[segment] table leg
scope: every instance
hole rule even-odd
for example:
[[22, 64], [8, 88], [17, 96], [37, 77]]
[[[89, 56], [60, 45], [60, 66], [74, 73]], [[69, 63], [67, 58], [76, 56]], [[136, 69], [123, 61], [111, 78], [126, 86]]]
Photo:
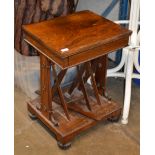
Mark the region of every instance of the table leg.
[[101, 95], [106, 96], [106, 82], [107, 66], [107, 55], [105, 55], [96, 59], [95, 60], [96, 64], [95, 62], [96, 66], [95, 64], [96, 68], [95, 75], [95, 79], [97, 84], [98, 90]]
[[51, 96], [52, 98], [51, 89], [50, 74], [50, 62], [44, 55], [40, 54], [40, 82], [41, 98], [41, 110], [42, 114], [48, 118], [48, 119], [52, 119], [49, 117], [51, 117], [52, 111], [52, 107]]

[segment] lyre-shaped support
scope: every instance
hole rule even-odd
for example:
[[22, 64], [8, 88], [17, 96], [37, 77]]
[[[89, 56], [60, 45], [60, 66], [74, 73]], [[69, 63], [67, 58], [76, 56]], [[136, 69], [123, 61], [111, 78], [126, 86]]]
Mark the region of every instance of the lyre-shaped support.
[[[79, 79], [80, 78], [76, 77], [78, 79], [75, 79], [75, 80], [72, 84], [68, 91], [69, 94], [71, 94], [76, 87], [77, 87], [79, 83]], [[79, 72], [82, 76], [85, 71], [85, 65], [83, 65], [79, 68]]]
[[78, 65], [77, 67], [77, 72], [79, 80], [80, 85], [85, 99], [87, 108], [91, 111], [91, 107], [89, 103], [89, 99], [85, 88], [84, 83], [81, 72], [80, 73], [80, 69]]
[[91, 66], [91, 62], [89, 61], [90, 62], [86, 62], [87, 70], [89, 73], [91, 77], [92, 84], [93, 88], [97, 101], [98, 104], [101, 105], [101, 101], [100, 101], [98, 89], [96, 83], [93, 73]]
[[56, 92], [56, 87], [57, 88], [61, 103], [64, 110], [66, 116], [69, 121], [70, 119], [69, 113], [68, 110], [66, 102], [65, 104], [65, 100], [63, 94], [63, 93], [60, 86], [60, 78], [59, 80], [56, 72], [55, 65], [55, 64], [52, 63], [53, 75], [55, 79], [56, 84], [55, 82], [56, 85], [54, 87], [55, 89], [54, 89]]

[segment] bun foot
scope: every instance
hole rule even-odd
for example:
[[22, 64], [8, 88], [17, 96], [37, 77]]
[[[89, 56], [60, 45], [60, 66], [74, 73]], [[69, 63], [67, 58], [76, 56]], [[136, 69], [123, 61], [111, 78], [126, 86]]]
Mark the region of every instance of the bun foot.
[[113, 122], [118, 122], [120, 118], [120, 116], [113, 116], [109, 118], [108, 117], [108, 121]]
[[71, 147], [71, 143], [62, 144], [61, 142], [57, 142], [57, 146], [58, 145], [60, 149], [65, 150], [69, 149]]
[[36, 115], [35, 115], [28, 111], [28, 113], [29, 117], [33, 120], [36, 120], [37, 119]]

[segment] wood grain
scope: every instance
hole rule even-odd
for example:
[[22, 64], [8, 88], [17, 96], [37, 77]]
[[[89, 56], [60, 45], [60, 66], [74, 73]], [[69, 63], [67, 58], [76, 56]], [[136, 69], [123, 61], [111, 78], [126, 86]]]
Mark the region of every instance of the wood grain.
[[92, 58], [96, 58], [111, 52], [115, 50], [123, 47], [127, 45], [129, 36], [132, 32], [122, 27], [121, 26], [110, 21], [92, 12], [88, 11], [82, 11], [67, 16], [65, 17], [61, 17], [51, 20], [39, 23], [32, 24], [23, 26], [23, 30], [24, 30], [26, 35], [33, 40], [35, 47], [41, 46], [40, 50], [44, 52], [46, 47], [46, 55], [52, 59], [53, 59], [53, 55], [57, 55], [61, 62], [64, 60], [68, 61], [67, 65], [57, 62], [62, 68], [66, 68], [68, 64], [68, 67], [73, 66], [85, 61], [90, 60]]

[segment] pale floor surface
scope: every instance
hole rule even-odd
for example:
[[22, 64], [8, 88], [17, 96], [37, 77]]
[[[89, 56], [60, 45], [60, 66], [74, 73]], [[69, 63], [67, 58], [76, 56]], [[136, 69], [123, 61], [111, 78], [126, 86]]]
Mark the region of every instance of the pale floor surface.
[[[72, 143], [72, 147], [68, 150], [62, 150], [57, 147], [57, 143], [53, 136], [39, 121], [35, 121], [31, 120], [27, 114], [26, 102], [30, 99], [24, 95], [19, 89], [15, 88], [15, 148], [15, 155], [139, 155], [140, 143], [140, 122], [139, 118], [140, 112], [140, 102], [139, 95], [140, 91], [138, 87], [133, 83], [132, 90], [132, 101], [130, 113], [129, 121], [128, 125], [121, 125], [120, 122], [116, 123], [101, 123], [76, 137]], [[123, 80], [112, 78], [108, 79], [108, 91], [114, 100], [118, 102], [123, 103]]]

